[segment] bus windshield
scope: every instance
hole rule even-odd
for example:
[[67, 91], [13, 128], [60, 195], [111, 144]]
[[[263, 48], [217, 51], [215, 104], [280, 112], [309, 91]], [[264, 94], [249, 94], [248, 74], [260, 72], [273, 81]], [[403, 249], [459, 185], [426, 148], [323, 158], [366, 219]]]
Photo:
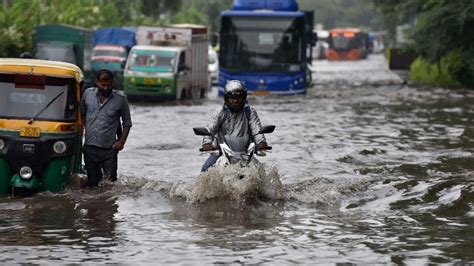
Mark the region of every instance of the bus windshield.
[[341, 32], [342, 33], [332, 33], [328, 41], [330, 48], [341, 51], [349, 50], [357, 48], [361, 48], [362, 45], [363, 47], [363, 41], [361, 35], [357, 34], [351, 34], [351, 36], [345, 36], [349, 34], [345, 34]]
[[220, 58], [220, 66], [230, 72], [245, 71], [268, 72], [293, 72], [302, 71], [303, 67], [304, 45], [303, 46], [304, 26], [304, 17], [234, 17], [222, 16]]
[[0, 74], [0, 118], [25, 119], [30, 119], [48, 104], [51, 100], [62, 92], [65, 92], [55, 100], [36, 120], [70, 121], [75, 121], [77, 117], [77, 102], [75, 96], [75, 83], [73, 79], [56, 78], [50, 77], [43, 78], [42, 84], [36, 82], [24, 82], [15, 75], [7, 74]]

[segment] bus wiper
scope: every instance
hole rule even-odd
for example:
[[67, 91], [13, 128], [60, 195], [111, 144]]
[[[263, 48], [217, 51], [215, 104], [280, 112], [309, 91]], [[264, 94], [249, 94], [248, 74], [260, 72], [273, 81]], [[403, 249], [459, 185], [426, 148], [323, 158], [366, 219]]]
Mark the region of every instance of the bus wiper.
[[31, 125], [35, 119], [39, 117], [50, 105], [64, 93], [64, 91], [61, 92], [55, 97], [42, 109], [34, 116], [28, 121], [28, 125], [29, 124]]

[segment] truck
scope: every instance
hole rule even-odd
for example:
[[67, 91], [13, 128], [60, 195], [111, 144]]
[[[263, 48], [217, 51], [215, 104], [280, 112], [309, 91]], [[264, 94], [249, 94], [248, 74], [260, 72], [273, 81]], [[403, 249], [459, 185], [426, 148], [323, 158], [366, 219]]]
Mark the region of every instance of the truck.
[[39, 59], [59, 61], [71, 63], [77, 65], [83, 72], [85, 76], [85, 83], [90, 85], [93, 81], [91, 65], [92, 43], [92, 37], [93, 31], [91, 30], [79, 27], [61, 24], [44, 24], [33, 27], [32, 36], [33, 57]]
[[193, 99], [205, 97], [210, 85], [208, 74], [208, 41], [207, 28], [200, 25], [179, 24], [166, 27], [138, 27], [136, 34], [136, 45], [130, 51], [124, 71], [124, 91], [129, 98], [164, 99]]
[[317, 36], [313, 32], [313, 11], [301, 12], [295, 0], [234, 0], [232, 9], [221, 12], [219, 66], [218, 94], [222, 97], [224, 87], [227, 81], [236, 79], [244, 82], [248, 88], [249, 94], [258, 95], [274, 94], [279, 95], [287, 95], [304, 94], [312, 79], [309, 66], [312, 62], [312, 48], [317, 40]]
[[101, 69], [108, 69], [113, 72], [116, 87], [119, 91], [123, 89], [123, 73], [128, 55], [131, 48], [136, 45], [135, 34], [137, 29], [133, 27], [110, 27], [108, 28], [102, 28], [95, 31], [93, 35], [93, 49], [91, 61], [91, 64], [93, 76]]

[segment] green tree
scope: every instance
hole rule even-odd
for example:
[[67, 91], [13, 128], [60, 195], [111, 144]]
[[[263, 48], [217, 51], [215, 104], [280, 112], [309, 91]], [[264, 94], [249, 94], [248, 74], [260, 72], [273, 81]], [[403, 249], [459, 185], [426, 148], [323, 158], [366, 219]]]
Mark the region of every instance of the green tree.
[[420, 55], [421, 59], [436, 68], [438, 72], [449, 72], [442, 74], [452, 77], [464, 86], [470, 87], [474, 87], [474, 1], [470, 0], [455, 0], [457, 1], [443, 0], [374, 0], [375, 5], [386, 15], [387, 19], [396, 19], [396, 23], [392, 23], [392, 25], [402, 24], [412, 20], [414, 25], [411, 33], [412, 49]]
[[118, 0], [112, 1], [108, 0], [77, 0], [73, 1], [57, 0], [16, 0], [0, 6], [0, 41], [0, 57], [17, 57], [22, 51], [31, 50], [31, 42], [32, 30], [35, 25], [55, 23], [60, 24], [67, 24], [92, 29], [103, 27], [128, 25], [126, 26], [149, 25], [155, 25], [162, 24], [160, 20], [149, 17], [141, 12], [145, 4], [144, 0], [130, 1]]
[[183, 23], [202, 24], [206, 24], [206, 18], [204, 14], [196, 9], [196, 8], [193, 2], [189, 7], [185, 9], [181, 9], [178, 13], [171, 18], [171, 22], [174, 23]]
[[380, 22], [381, 16], [376, 11], [372, 0], [298, 0], [300, 10], [314, 10], [314, 15], [315, 23], [320, 23], [327, 29], [338, 27], [359, 27], [364, 29], [377, 31], [383, 28]]
[[142, 1], [141, 8], [140, 12], [146, 16], [152, 17], [158, 20], [161, 16], [165, 16], [174, 13], [179, 11], [181, 7], [181, 0], [140, 0]]

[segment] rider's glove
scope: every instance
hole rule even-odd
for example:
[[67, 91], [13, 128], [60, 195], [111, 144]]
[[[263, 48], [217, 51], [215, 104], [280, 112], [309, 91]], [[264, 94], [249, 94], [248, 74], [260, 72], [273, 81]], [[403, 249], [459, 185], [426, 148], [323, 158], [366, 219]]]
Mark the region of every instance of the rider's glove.
[[268, 146], [266, 142], [262, 142], [256, 145], [257, 150], [264, 150], [268, 148]]
[[207, 144], [203, 144], [202, 149], [204, 151], [211, 151], [215, 150], [215, 147], [210, 143], [205, 143]]

